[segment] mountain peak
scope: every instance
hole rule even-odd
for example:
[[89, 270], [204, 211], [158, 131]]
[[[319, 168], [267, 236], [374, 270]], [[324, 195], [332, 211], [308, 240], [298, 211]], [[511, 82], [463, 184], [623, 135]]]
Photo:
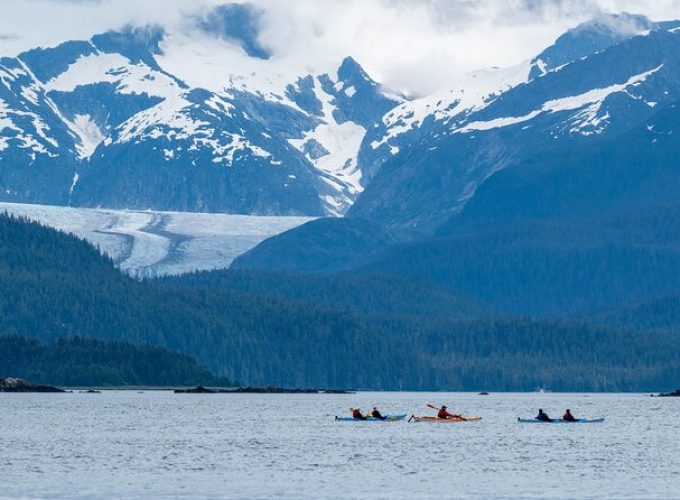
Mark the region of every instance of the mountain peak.
[[375, 83], [368, 75], [360, 64], [351, 56], [346, 56], [343, 60], [338, 69], [337, 75], [338, 77], [338, 81], [349, 81], [364, 80], [373, 83]]
[[642, 33], [657, 27], [656, 23], [642, 15], [624, 13], [617, 14], [602, 14], [569, 30], [556, 39], [554, 44], [546, 49], [531, 61], [534, 66], [529, 77], [533, 78], [571, 62], [590, 55]]
[[105, 53], [115, 53], [120, 54], [128, 58], [133, 63], [143, 62], [156, 69], [158, 69], [153, 55], [161, 54], [160, 43], [164, 38], [166, 34], [165, 29], [158, 25], [149, 25], [138, 27], [128, 25], [119, 31], [112, 30], [92, 37], [91, 41], [96, 48]]
[[598, 31], [602, 33], [617, 34], [621, 36], [629, 37], [644, 31], [655, 28], [655, 23], [644, 15], [634, 14], [624, 12], [617, 14], [610, 14], [604, 13], [599, 15], [588, 21], [582, 23], [566, 33], [574, 33], [588, 31]]

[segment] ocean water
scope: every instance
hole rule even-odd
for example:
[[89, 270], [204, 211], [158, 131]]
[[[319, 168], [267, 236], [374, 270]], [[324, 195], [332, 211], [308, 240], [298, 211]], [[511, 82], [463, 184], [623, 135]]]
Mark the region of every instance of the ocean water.
[[[546, 498], [680, 498], [680, 399], [658, 399], [638, 394], [492, 394], [486, 397], [468, 393], [360, 393], [353, 395], [177, 395], [170, 392], [107, 391], [101, 394], [0, 394], [0, 497], [7, 498]], [[480, 422], [455, 424], [335, 422], [333, 416], [347, 414], [350, 406], [370, 407], [377, 404], [385, 412], [431, 415], [425, 403], [447, 404], [452, 410], [484, 417]], [[606, 417], [604, 424], [576, 425], [517, 424], [517, 416], [532, 417], [539, 406], [556, 417], [568, 406], [577, 417]]]

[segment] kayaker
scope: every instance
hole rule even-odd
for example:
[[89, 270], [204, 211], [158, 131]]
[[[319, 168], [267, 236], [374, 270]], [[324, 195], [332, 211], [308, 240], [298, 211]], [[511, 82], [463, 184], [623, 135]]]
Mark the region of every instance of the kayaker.
[[571, 414], [570, 409], [566, 409], [566, 410], [562, 418], [565, 421], [574, 422], [578, 420]]
[[465, 420], [461, 415], [451, 414], [453, 413], [448, 412], [447, 407], [443, 405], [442, 405], [438, 412], [437, 417], [437, 418], [442, 419], [449, 419], [454, 418], [458, 419]]
[[359, 408], [352, 408], [352, 417], [357, 420], [367, 420], [367, 417], [362, 414]]
[[535, 418], [536, 418], [536, 420], [547, 422], [552, 422], [553, 420], [541, 409], [539, 409], [538, 414]]
[[375, 418], [382, 420], [385, 420], [386, 418], [380, 412], [377, 407], [373, 407], [371, 415], [374, 419]]

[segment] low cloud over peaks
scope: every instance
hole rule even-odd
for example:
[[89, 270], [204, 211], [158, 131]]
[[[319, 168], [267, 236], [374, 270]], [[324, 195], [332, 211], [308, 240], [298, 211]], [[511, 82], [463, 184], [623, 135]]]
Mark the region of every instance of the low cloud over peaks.
[[[680, 18], [680, 0], [657, 0], [653, 2], [633, 0], [432, 0], [251, 0], [258, 10], [259, 32], [238, 33], [237, 41], [254, 57], [284, 59], [296, 67], [303, 67], [312, 72], [329, 71], [346, 56], [353, 56], [376, 78], [392, 89], [413, 95], [426, 94], [443, 87], [463, 73], [482, 67], [511, 65], [533, 57], [569, 28], [603, 13], [628, 12], [645, 15], [655, 20]], [[208, 12], [229, 2], [215, 0], [4, 0], [0, 34], [22, 33], [20, 37], [0, 36], [0, 53], [8, 56], [39, 45], [55, 45], [67, 39], [85, 39], [96, 33], [128, 24], [153, 23], [163, 25], [169, 32], [190, 30], [188, 18], [210, 19]], [[621, 29], [627, 29], [627, 19], [621, 18]]]

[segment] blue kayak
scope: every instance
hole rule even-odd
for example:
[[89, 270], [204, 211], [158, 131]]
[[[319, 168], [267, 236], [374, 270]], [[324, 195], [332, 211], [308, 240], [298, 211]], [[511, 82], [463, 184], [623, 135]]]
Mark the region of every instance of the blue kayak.
[[406, 418], [407, 414], [398, 414], [394, 415], [386, 415], [384, 420], [371, 417], [368, 417], [367, 420], [356, 419], [352, 417], [335, 417], [335, 421], [341, 421], [364, 422], [374, 421], [379, 422], [392, 422], [402, 420]]
[[578, 423], [582, 424], [591, 423], [599, 423], [604, 422], [605, 418], [601, 417], [602, 418], [584, 419], [578, 419], [574, 421], [570, 421], [559, 419], [555, 419], [551, 421], [544, 421], [533, 418], [528, 419], [518, 418], [518, 423], [527, 423], [550, 424], [574, 424]]

